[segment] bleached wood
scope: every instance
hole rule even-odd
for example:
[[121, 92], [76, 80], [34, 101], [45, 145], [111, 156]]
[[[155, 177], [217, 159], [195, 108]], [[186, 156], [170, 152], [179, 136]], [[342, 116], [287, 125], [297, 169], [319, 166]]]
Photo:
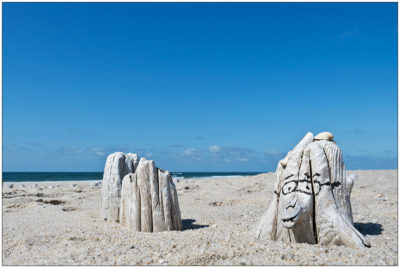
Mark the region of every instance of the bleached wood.
[[168, 181], [172, 182], [170, 184], [172, 198], [172, 213], [171, 211], [172, 219], [172, 228], [175, 230], [182, 230], [182, 225], [180, 209], [179, 204], [178, 197], [175, 185], [172, 180], [170, 175], [168, 173]]
[[125, 226], [135, 231], [154, 232], [159, 232], [171, 230], [182, 230], [182, 226], [180, 213], [177, 195], [174, 183], [169, 172], [163, 171], [155, 166], [154, 161], [141, 158], [135, 173], [129, 174], [123, 180], [121, 195], [121, 214], [120, 219], [121, 225]]
[[[313, 134], [309, 132], [303, 138], [287, 155], [285, 158], [279, 161], [276, 172], [276, 180], [274, 188], [274, 197], [268, 209], [259, 222], [255, 231], [258, 238], [268, 239], [289, 242], [290, 240], [290, 235], [294, 236], [294, 233], [290, 234], [290, 231], [282, 225], [283, 214], [286, 210], [286, 202], [288, 198], [281, 194], [281, 190], [284, 180], [287, 176], [294, 175], [289, 179], [299, 180], [299, 170], [302, 163], [303, 152], [305, 147], [314, 140]], [[308, 235], [304, 236], [300, 234], [302, 228], [296, 227], [297, 240], [301, 241], [304, 240], [308, 241], [311, 239]], [[309, 200], [305, 200], [302, 204], [304, 207], [304, 211], [310, 205]], [[304, 225], [309, 225], [308, 223], [304, 223]], [[300, 205], [300, 201], [298, 205]]]
[[337, 202], [335, 199], [333, 194], [331, 181], [335, 181], [330, 178], [331, 172], [330, 173], [329, 163], [322, 145], [320, 142], [315, 142], [309, 145], [314, 188], [319, 189], [315, 196], [315, 219], [317, 230], [318, 243], [325, 245], [333, 244], [338, 245], [344, 245], [356, 248], [365, 247], [369, 247], [370, 245], [367, 239], [355, 229], [349, 217], [340, 210]]
[[110, 154], [107, 158], [104, 171], [101, 192], [101, 218], [105, 220], [119, 222], [120, 203], [121, 191], [122, 180], [125, 175], [129, 173], [134, 172], [138, 162], [138, 156], [135, 154], [126, 154], [119, 152], [115, 152], [117, 153]]
[[370, 245], [367, 239], [354, 228], [352, 221], [352, 212], [350, 200], [350, 195], [354, 182], [354, 178], [347, 175], [342, 157], [342, 152], [333, 140], [333, 134], [329, 133], [320, 134], [318, 139], [314, 139], [312, 133], [308, 133], [298, 145], [279, 162], [276, 172], [277, 177], [272, 201], [256, 227], [256, 237], [263, 239], [279, 240], [277, 241], [329, 245], [345, 245], [351, 247], [369, 247]]
[[342, 153], [340, 149], [334, 141], [319, 140], [321, 141], [314, 141], [322, 147], [324, 151], [328, 161], [328, 165], [330, 172], [330, 176], [332, 187], [334, 197], [337, 203], [339, 209], [349, 218], [351, 222], [353, 222], [351, 202], [350, 197], [353, 185], [354, 184], [353, 177], [348, 176], [345, 167], [343, 160]]

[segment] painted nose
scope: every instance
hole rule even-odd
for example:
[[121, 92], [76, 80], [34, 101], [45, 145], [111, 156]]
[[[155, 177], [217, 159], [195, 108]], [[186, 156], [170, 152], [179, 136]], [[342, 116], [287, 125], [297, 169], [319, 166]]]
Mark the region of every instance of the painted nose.
[[288, 203], [286, 207], [286, 209], [293, 208], [295, 208], [297, 201], [297, 200], [298, 199], [295, 198], [291, 199]]

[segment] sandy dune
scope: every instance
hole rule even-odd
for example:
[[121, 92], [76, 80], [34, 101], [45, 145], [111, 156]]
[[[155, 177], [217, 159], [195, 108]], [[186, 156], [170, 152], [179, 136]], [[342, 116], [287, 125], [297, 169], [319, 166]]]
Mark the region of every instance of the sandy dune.
[[[57, 182], [37, 183], [45, 189], [33, 188], [33, 183], [14, 183], [14, 188], [3, 187], [3, 265], [144, 265], [148, 264], [163, 265], [272, 265], [280, 264], [301, 265], [397, 265], [398, 254], [397, 231], [397, 170], [349, 171], [360, 176], [353, 189], [352, 200], [355, 226], [369, 239], [372, 247], [358, 250], [335, 246], [325, 247], [317, 245], [297, 244], [285, 244], [280, 242], [255, 240], [252, 230], [271, 200], [275, 173], [270, 173], [236, 179], [190, 180], [182, 180], [176, 183], [182, 215], [184, 231], [177, 231], [158, 233], [133, 233], [117, 224], [111, 224], [100, 219], [99, 215], [100, 199], [100, 186], [91, 186], [91, 182], [77, 182], [77, 186], [71, 187], [72, 182]], [[49, 189], [49, 185], [58, 187]]]

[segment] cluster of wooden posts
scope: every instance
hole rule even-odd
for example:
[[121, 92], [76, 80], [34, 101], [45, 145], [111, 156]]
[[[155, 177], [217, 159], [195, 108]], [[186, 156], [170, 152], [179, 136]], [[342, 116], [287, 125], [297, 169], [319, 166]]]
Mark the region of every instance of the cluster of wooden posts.
[[[328, 245], [333, 244], [358, 248], [371, 246], [366, 238], [354, 228], [350, 197], [355, 178], [347, 174], [342, 157], [342, 152], [336, 144], [331, 133], [324, 132], [315, 136], [311, 133], [307, 133], [297, 146], [291, 151], [278, 164], [273, 198], [268, 208], [255, 228], [255, 233], [258, 238], [291, 242]], [[155, 232], [177, 230], [182, 230], [181, 216], [176, 188], [169, 172], [156, 167], [154, 161], [141, 158], [132, 153], [126, 154], [118, 152], [108, 156], [105, 167], [101, 195], [101, 216], [104, 220], [118, 222], [134, 231]]]

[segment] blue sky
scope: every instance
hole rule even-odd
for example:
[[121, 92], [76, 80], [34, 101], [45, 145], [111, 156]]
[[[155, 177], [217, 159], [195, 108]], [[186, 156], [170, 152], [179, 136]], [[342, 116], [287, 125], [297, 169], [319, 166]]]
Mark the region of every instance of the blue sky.
[[278, 161], [308, 132], [331, 131], [342, 149], [347, 169], [395, 169], [397, 163], [397, 3], [3, 3], [3, 171], [103, 171], [106, 155], [114, 151], [133, 152], [154, 160], [159, 167], [174, 171], [274, 171]]

